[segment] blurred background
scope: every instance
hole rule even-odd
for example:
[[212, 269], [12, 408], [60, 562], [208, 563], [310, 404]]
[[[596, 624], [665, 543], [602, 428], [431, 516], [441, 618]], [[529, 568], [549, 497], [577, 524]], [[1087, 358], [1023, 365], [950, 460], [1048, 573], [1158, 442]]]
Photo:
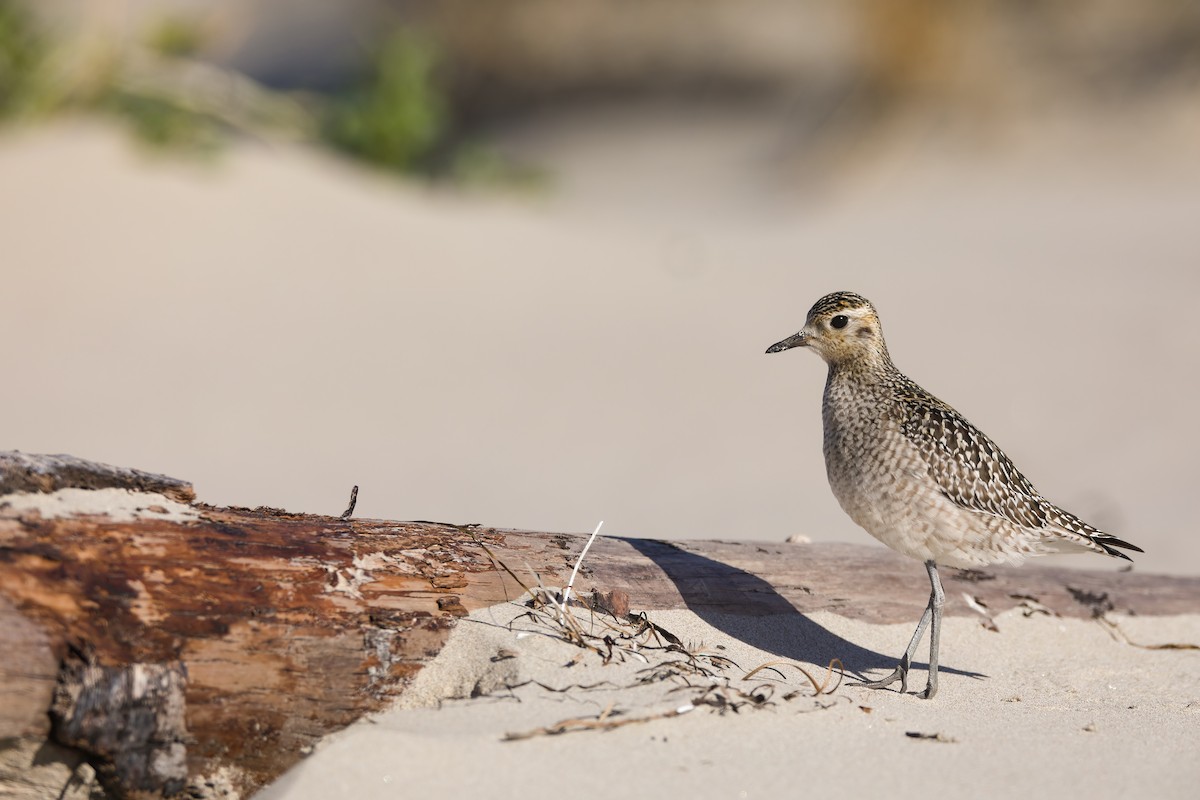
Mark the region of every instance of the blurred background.
[[[764, 356], [765, 347], [799, 329], [810, 303], [829, 290], [854, 289], [876, 302], [897, 366], [987, 430], [1050, 499], [1147, 550], [1139, 570], [1200, 574], [1195, 518], [1200, 277], [1200, 4], [1178, 0], [842, 0], [492, 0], [75, 0], [0, 1], [1, 449], [70, 454], [193, 480], [202, 501], [337, 515], [358, 483], [358, 515], [566, 531], [667, 538], [870, 541], [838, 509], [823, 475], [820, 410], [825, 367], [809, 352]], [[1105, 559], [1071, 558], [1078, 568], [1114, 568]]]

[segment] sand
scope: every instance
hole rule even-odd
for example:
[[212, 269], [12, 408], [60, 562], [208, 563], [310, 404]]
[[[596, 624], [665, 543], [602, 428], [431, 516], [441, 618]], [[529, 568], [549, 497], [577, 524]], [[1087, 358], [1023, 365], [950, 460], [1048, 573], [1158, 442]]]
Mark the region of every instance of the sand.
[[[921, 130], [889, 151], [844, 154], [843, 168], [814, 181], [780, 153], [773, 130], [727, 118], [661, 114], [639, 120], [586, 120], [510, 134], [503, 146], [544, 159], [559, 177], [535, 194], [446, 191], [376, 177], [299, 147], [244, 141], [210, 162], [146, 156], [110, 127], [75, 123], [18, 132], [0, 140], [0, 218], [4, 218], [4, 448], [65, 453], [192, 480], [201, 501], [339, 514], [357, 483], [359, 516], [586, 532], [603, 518], [609, 536], [865, 541], [828, 493], [820, 451], [821, 363], [804, 352], [765, 357], [763, 349], [799, 328], [810, 302], [829, 290], [854, 289], [877, 303], [898, 365], [989, 433], [1050, 499], [1145, 549], [1139, 570], [1200, 574], [1200, 537], [1195, 537], [1195, 426], [1200, 178], [1196, 114], [1167, 119], [1144, 107], [1119, 118], [1043, 121], [1035, 136], [996, 130], [992, 141], [959, 148]], [[676, 710], [704, 692], [671, 680], [631, 689], [641, 663], [602, 664], [566, 643], [509, 633], [504, 606], [465, 620], [402, 707], [341, 732], [260, 796], [266, 798], [587, 796], [1194, 797], [1200, 778], [1200, 653], [1137, 648], [1114, 640], [1098, 623], [1001, 613], [998, 634], [958, 616], [945, 622], [941, 694], [933, 701], [841, 685], [830, 697], [780, 699], [807, 684], [792, 672], [766, 708], [710, 708], [620, 728], [505, 741], [504, 736], [610, 710], [627, 718]], [[774, 658], [680, 611], [653, 615], [686, 642], [703, 643], [745, 668]], [[825, 614], [816, 623], [872, 652], [900, 655], [912, 625], [873, 626]], [[1140, 643], [1200, 642], [1200, 617], [1121, 619]], [[722, 623], [792, 652], [795, 616]], [[615, 690], [504, 688], [531, 678], [553, 687], [606, 680]]]
[[85, 124], [26, 130], [0, 139], [5, 297], [0, 339], [8, 343], [0, 417], [11, 421], [4, 447], [78, 456], [190, 479], [204, 502], [340, 514], [357, 483], [361, 517], [439, 520], [538, 530], [589, 531], [603, 518], [609, 536], [865, 541], [828, 492], [821, 455], [819, 410], [824, 368], [810, 353], [763, 354], [768, 345], [797, 330], [811, 301], [830, 290], [855, 289], [877, 303], [898, 365], [989, 433], [1050, 499], [1147, 550], [1139, 569], [1200, 574], [1200, 540], [1194, 533], [1196, 354], [1200, 332], [1187, 308], [1200, 301], [1200, 171], [1194, 122], [1165, 126], [1145, 109], [1126, 120], [1083, 120], [1007, 146], [943, 147], [929, 137], [891, 154], [849, 154], [842, 173], [813, 185], [780, 154], [770, 120], [656, 112], [650, 120], [595, 118], [510, 135], [508, 147], [544, 157], [556, 177], [539, 193], [456, 192], [374, 177], [299, 147], [247, 142], [206, 161], [147, 156], [117, 130]]
[[[697, 797], [863, 796], [1116, 797], [1193, 797], [1200, 771], [1200, 651], [1148, 650], [1118, 642], [1096, 622], [1008, 612], [998, 615], [996, 633], [969, 618], [949, 617], [943, 630], [941, 688], [934, 701], [846, 684], [815, 698], [812, 685], [793, 668], [740, 681], [747, 670], [778, 657], [722, 633], [687, 611], [652, 612], [648, 618], [678, 636], [692, 651], [719, 654], [737, 663], [710, 676], [684, 675], [638, 686], [648, 668], [680, 654], [644, 651], [651, 664], [629, 657], [610, 662], [545, 633], [548, 626], [530, 623], [523, 607], [507, 604], [475, 612], [456, 629], [444, 651], [419, 676], [401, 706], [332, 735], [314, 754], [257, 796], [262, 800], [349, 796], [365, 798], [408, 796], [522, 798], [530, 796]], [[893, 653], [906, 643], [912, 626], [867, 624], [820, 612], [811, 621], [868, 649]], [[1200, 615], [1114, 619], [1139, 644], [1200, 643]], [[757, 640], [795, 643], [797, 617], [775, 616], [724, 621], [722, 629], [753, 629]], [[580, 730], [549, 736], [535, 732], [569, 719], [596, 719], [607, 710], [609, 721], [676, 713], [691, 704], [688, 712], [608, 730]], [[731, 689], [769, 694], [768, 703], [725, 708], [699, 703], [699, 698], [739, 698]], [[803, 664], [820, 682], [826, 665]], [[913, 685], [923, 687], [926, 674], [914, 668]]]

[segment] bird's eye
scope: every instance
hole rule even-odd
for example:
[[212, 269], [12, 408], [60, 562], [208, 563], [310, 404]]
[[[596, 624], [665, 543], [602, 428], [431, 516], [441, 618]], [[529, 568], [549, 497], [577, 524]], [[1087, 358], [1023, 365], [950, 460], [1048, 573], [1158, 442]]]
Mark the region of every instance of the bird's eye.
[[844, 328], [848, 323], [848, 317], [844, 315], [835, 315], [830, 322], [831, 327], [838, 329]]

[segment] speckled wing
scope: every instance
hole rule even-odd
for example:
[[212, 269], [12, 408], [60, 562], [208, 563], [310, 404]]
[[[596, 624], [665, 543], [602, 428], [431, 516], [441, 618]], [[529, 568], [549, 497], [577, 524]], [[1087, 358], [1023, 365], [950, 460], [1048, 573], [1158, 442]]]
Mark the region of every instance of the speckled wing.
[[962, 508], [997, 515], [1025, 528], [1042, 529], [1048, 525], [1047, 503], [1000, 449], [985, 435], [949, 406], [922, 391], [899, 398], [904, 410], [901, 427], [905, 436], [916, 445], [929, 467], [929, 473], [945, 496]]
[[1129, 557], [1113, 548], [1122, 547], [1140, 552], [1139, 548], [1101, 531], [1045, 500], [998, 446], [948, 405], [910, 383], [895, 398], [903, 410], [900, 415], [902, 432], [916, 447], [928, 465], [929, 473], [945, 497], [964, 509], [995, 515], [1028, 530], [1045, 532], [1046, 538], [1123, 558]]

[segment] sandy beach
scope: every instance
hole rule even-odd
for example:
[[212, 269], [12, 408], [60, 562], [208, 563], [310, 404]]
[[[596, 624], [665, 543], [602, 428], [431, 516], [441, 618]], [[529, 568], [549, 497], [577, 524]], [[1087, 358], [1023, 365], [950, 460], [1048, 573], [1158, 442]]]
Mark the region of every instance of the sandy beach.
[[[683, 149], [669, 113], [618, 120], [579, 118], [498, 137], [510, 153], [539, 157], [554, 179], [534, 193], [454, 190], [380, 178], [293, 144], [240, 142], [210, 161], [149, 156], [108, 126], [70, 121], [0, 139], [6, 309], [0, 320], [8, 388], [0, 396], [7, 448], [66, 453], [191, 479], [202, 502], [338, 514], [359, 484], [358, 517], [437, 520], [552, 531], [587, 531], [603, 518], [606, 536], [781, 542], [795, 533], [820, 541], [869, 543], [830, 496], [821, 457], [821, 363], [802, 353], [765, 357], [764, 348], [799, 328], [810, 302], [827, 291], [852, 288], [876, 302], [897, 364], [988, 432], [1051, 500], [1145, 549], [1140, 573], [1200, 574], [1194, 507], [1198, 330], [1188, 309], [1200, 298], [1200, 185], [1194, 119], [1181, 117], [1149, 134], [1137, 123], [1043, 120], [1037, 129], [1008, 131], [1005, 147], [955, 153], [914, 132], [818, 187], [787, 178], [787, 163], [768, 159], [770, 136], [744, 121], [708, 117]], [[394, 708], [332, 736], [260, 798], [618, 796], [1193, 797], [1200, 775], [1200, 655], [1193, 649], [1147, 649], [1118, 641], [1099, 622], [999, 609], [991, 632], [955, 598], [942, 636], [942, 689], [934, 701], [842, 684], [822, 695], [791, 665], [742, 679], [755, 666], [807, 650], [800, 638], [815, 625], [883, 661], [899, 656], [915, 622], [878, 625], [825, 612], [711, 620], [687, 610], [650, 611], [650, 620], [679, 639], [702, 670], [644, 672], [683, 657], [645, 644], [607, 662], [518, 617], [526, 610], [509, 604], [475, 611]], [[1180, 616], [1113, 618], [1138, 645], [1200, 644], [1200, 608]], [[836, 651], [800, 664], [820, 681]], [[1103, 570], [1102, 560], [1075, 556], [1057, 563]]]
[[[258, 797], [285, 798], [432, 796], [517, 798], [539, 793], [652, 798], [667, 794], [719, 798], [799, 796], [831, 791], [852, 796], [1127, 797], [1191, 797], [1200, 773], [1194, 754], [1200, 745], [1200, 655], [1193, 651], [1143, 649], [1117, 642], [1096, 622], [1008, 611], [996, 617], [997, 633], [966, 617], [949, 618], [944, 630], [942, 687], [934, 701], [842, 684], [820, 697], [796, 667], [782, 665], [741, 681], [742, 675], [797, 645], [796, 616], [744, 617], [721, 624], [778, 644], [767, 651], [750, 646], [682, 610], [651, 613], [649, 619], [682, 640], [708, 675], [680, 669], [681, 653], [642, 649], [643, 659], [626, 654], [607, 663], [553, 635], [553, 626], [533, 621], [524, 607], [508, 604], [475, 612], [461, 623], [436, 661], [421, 673], [398, 709], [357, 724], [334, 737]], [[870, 625], [823, 612], [808, 620], [865, 648], [892, 653], [908, 640], [911, 625]], [[1200, 614], [1166, 618], [1114, 618], [1131, 640], [1146, 644], [1200, 641]], [[538, 732], [567, 720], [618, 721], [675, 714], [608, 730], [583, 729], [554, 734]], [[801, 663], [821, 683], [826, 677], [826, 664]], [[914, 670], [912, 682], [923, 686], [924, 673]]]

